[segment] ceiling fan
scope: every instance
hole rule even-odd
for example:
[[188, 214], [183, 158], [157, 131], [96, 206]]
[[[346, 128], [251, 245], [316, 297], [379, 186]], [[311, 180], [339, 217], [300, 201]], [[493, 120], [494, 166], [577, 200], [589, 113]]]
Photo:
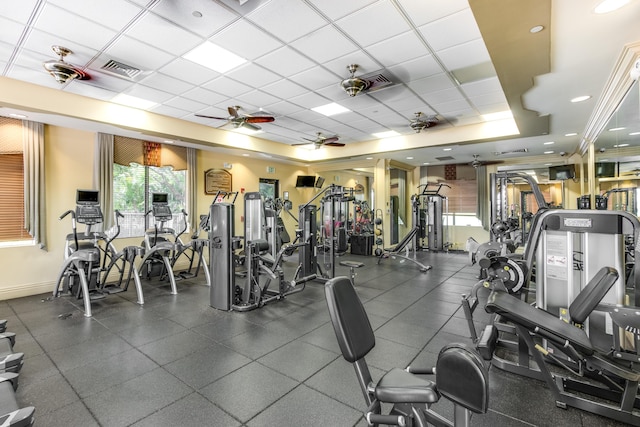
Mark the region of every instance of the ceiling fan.
[[427, 116], [420, 112], [415, 112], [415, 118], [411, 119], [409, 125], [416, 133], [420, 133], [423, 130], [435, 126], [439, 123], [439, 119], [435, 115], [431, 116]]
[[222, 120], [228, 120], [223, 126], [231, 123], [235, 128], [244, 127], [256, 131], [260, 130], [262, 128], [255, 123], [264, 123], [273, 122], [275, 118], [269, 115], [260, 115], [259, 113], [249, 114], [239, 114], [238, 111], [242, 108], [239, 106], [228, 106], [229, 117], [218, 117], [198, 114], [194, 114], [199, 117]]
[[479, 160], [480, 155], [476, 154], [472, 154], [474, 159], [473, 161], [469, 163], [469, 165], [475, 168], [482, 166], [490, 165], [495, 164], [500, 164], [504, 162], [502, 161], [483, 161]]
[[[315, 145], [316, 150], [322, 146], [342, 147], [346, 144], [337, 142], [340, 138], [336, 135], [334, 135], [329, 137], [323, 136], [321, 132], [317, 132], [317, 137], [314, 139], [302, 138]], [[300, 144], [292, 144], [292, 146], [309, 145], [309, 143], [302, 143]]]
[[64, 58], [68, 55], [74, 53], [69, 49], [55, 44], [51, 49], [59, 56], [59, 60], [50, 60], [43, 63], [43, 67], [53, 76], [58, 83], [63, 84], [75, 79], [78, 80], [86, 80], [90, 79], [90, 76], [80, 68], [64, 61]]

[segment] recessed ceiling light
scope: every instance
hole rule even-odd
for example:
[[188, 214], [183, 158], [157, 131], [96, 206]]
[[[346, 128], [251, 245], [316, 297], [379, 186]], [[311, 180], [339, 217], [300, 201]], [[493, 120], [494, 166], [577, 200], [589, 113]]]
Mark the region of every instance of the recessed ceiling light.
[[220, 73], [224, 73], [248, 61], [245, 60], [245, 59], [231, 52], [208, 41], [207, 41], [182, 56], [186, 59], [206, 67]]
[[336, 103], [332, 103], [324, 105], [318, 107], [312, 108], [312, 111], [322, 114], [326, 116], [330, 116], [347, 112], [352, 111]]
[[443, 151], [452, 151], [452, 148], [443, 148]]
[[577, 136], [578, 134], [574, 132], [572, 133], [568, 133], [563, 136], [566, 136], [568, 137], [573, 136]]
[[425, 165], [429, 165], [431, 163], [427, 162], [425, 162], [421, 164]]
[[10, 113], [9, 116], [14, 118], [23, 119], [27, 118], [28, 116], [21, 114], [14, 113]]
[[377, 138], [385, 138], [397, 136], [401, 136], [400, 135], [398, 132], [391, 130], [390, 131], [386, 131], [382, 132], [374, 133], [371, 135]]
[[513, 116], [512, 112], [509, 109], [505, 111], [498, 112], [480, 115], [484, 121], [489, 121], [505, 119], [512, 118]]
[[242, 156], [247, 157], [251, 156], [250, 155], [246, 153], [243, 153]]
[[366, 160], [371, 160], [374, 158], [372, 157], [366, 157]]
[[412, 160], [415, 158], [413, 157], [409, 156], [405, 158], [408, 160]]
[[614, 11], [626, 5], [631, 0], [602, 0], [594, 9], [595, 14], [602, 14]]
[[544, 26], [540, 25], [538, 25], [533, 27], [529, 30], [530, 32], [531, 33], [537, 33], [543, 30], [544, 28]]
[[192, 16], [193, 16], [197, 18], [200, 18], [204, 15], [201, 12], [196, 10], [192, 12]]
[[163, 142], [168, 144], [172, 144], [175, 142], [172, 140], [165, 140]]
[[622, 144], [618, 144], [614, 145], [614, 148], [618, 148], [630, 146], [629, 145], [628, 143], [624, 143]]
[[136, 97], [121, 93], [112, 98], [111, 101], [119, 104], [141, 109], [148, 109], [158, 104], [155, 102]]
[[549, 142], [544, 142], [543, 145], [551, 145], [555, 143], [554, 141], [547, 141]]
[[570, 100], [570, 102], [575, 103], [577, 103], [585, 101], [591, 98], [591, 96], [587, 95], [583, 95], [585, 96], [579, 96], [574, 98]]
[[640, 135], [640, 132], [633, 132], [629, 133], [629, 136], [633, 136]]
[[547, 166], [551, 166], [553, 164], [551, 163], [546, 163], [543, 165]]
[[623, 130], [626, 128], [624, 127], [619, 127], [615, 128], [612, 128], [607, 131], [609, 131], [613, 132]]
[[552, 154], [555, 152], [553, 151], [544, 151], [544, 154]]

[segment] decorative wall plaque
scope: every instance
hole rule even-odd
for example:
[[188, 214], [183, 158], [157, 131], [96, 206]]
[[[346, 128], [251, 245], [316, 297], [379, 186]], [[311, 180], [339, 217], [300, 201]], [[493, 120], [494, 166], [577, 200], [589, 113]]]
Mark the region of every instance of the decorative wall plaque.
[[205, 171], [205, 194], [210, 195], [215, 195], [217, 191], [232, 192], [232, 174], [224, 169], [210, 169]]

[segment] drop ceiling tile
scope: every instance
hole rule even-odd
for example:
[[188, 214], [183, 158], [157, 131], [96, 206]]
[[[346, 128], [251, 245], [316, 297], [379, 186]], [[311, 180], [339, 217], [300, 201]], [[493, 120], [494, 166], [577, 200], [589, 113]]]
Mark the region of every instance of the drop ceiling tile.
[[408, 86], [416, 92], [420, 96], [425, 97], [422, 95], [428, 94], [432, 92], [453, 88], [456, 86], [449, 77], [445, 73], [440, 73], [435, 75], [412, 81], [408, 83]]
[[432, 55], [425, 55], [388, 68], [389, 71], [399, 78], [401, 82], [407, 83], [416, 80], [444, 72], [442, 68]]
[[[68, 40], [73, 40], [82, 45], [95, 48], [100, 48], [105, 45], [118, 34], [114, 31], [87, 19], [50, 4], [45, 4], [34, 25], [37, 25], [38, 29]], [[89, 31], [85, 30], [88, 28], [92, 29]]]
[[336, 21], [336, 24], [347, 33], [361, 46], [368, 46], [381, 41], [410, 30], [409, 26], [402, 16], [398, 12], [389, 0], [382, 0], [357, 11], [343, 18]]
[[470, 9], [468, 8], [430, 23], [422, 26], [418, 28], [433, 50], [438, 51], [460, 44], [481, 38], [481, 35], [476, 22]]
[[397, 1], [417, 27], [432, 21], [440, 19], [465, 9], [469, 8], [468, 0], [427, 1], [423, 0], [399, 0]]
[[[6, 44], [17, 45], [20, 38], [25, 27], [24, 25], [11, 21], [0, 16], [0, 39]], [[10, 50], [13, 51], [13, 49]]]
[[125, 92], [128, 95], [151, 101], [158, 103], [164, 102], [174, 97], [174, 95], [167, 92], [162, 91], [143, 85], [137, 84], [134, 85]]
[[118, 93], [122, 92], [136, 84], [132, 81], [121, 78], [116, 77], [102, 73], [98, 71], [93, 70], [91, 73], [91, 80], [87, 81], [86, 83], [100, 88]]
[[[499, 104], [508, 105], [504, 93], [501, 91], [495, 91], [497, 92], [488, 93], [471, 97], [470, 100], [473, 105], [479, 108], [485, 106]], [[510, 108], [506, 108], [507, 110]]]
[[246, 104], [250, 104], [258, 106], [260, 108], [264, 108], [264, 106], [278, 102], [280, 99], [262, 91], [258, 90], [254, 90], [241, 95], [236, 98], [240, 103], [241, 105]]
[[307, 92], [307, 90], [299, 85], [291, 81], [284, 79], [277, 81], [273, 83], [262, 87], [261, 90], [270, 94], [278, 97], [282, 99], [289, 99]]
[[310, 2], [314, 4], [315, 7], [330, 18], [334, 20], [338, 19], [367, 6], [376, 1], [377, 0], [351, 0], [347, 2], [343, 0], [310, 0]]
[[459, 99], [461, 100], [456, 100], [430, 103], [432, 107], [436, 110], [438, 114], [445, 116], [450, 116], [454, 113], [460, 111], [473, 111], [471, 106], [465, 99]]
[[69, 84], [65, 86], [65, 91], [88, 97], [106, 101], [111, 99], [118, 94], [116, 92], [89, 84], [90, 81], [82, 81], [74, 80]]
[[6, 76], [14, 79], [21, 80], [51, 88], [60, 89], [60, 85], [47, 73], [31, 67], [24, 67], [16, 64], [7, 72]]
[[155, 70], [168, 64], [176, 62], [171, 60], [175, 58], [167, 53], [154, 47], [123, 35], [104, 52], [111, 58], [117, 60], [126, 64], [134, 66], [144, 71], [148, 71]]
[[175, 58], [175, 59], [158, 70], [160, 72], [167, 75], [197, 85], [201, 85], [212, 80], [220, 76], [220, 74], [208, 68], [182, 58]]
[[424, 96], [431, 105], [440, 104], [453, 101], [465, 100], [463, 96], [457, 88], [444, 89], [444, 90], [429, 92], [424, 95]]
[[[303, 2], [292, 2], [272, 1], [245, 16], [248, 19], [286, 43], [289, 43], [329, 23], [319, 14]], [[297, 22], [305, 24], [303, 25], [290, 25]]]
[[461, 87], [466, 94], [471, 97], [488, 93], [496, 92], [497, 91], [502, 92], [502, 88], [498, 77], [494, 77], [470, 83], [462, 84]]
[[334, 74], [322, 68], [312, 68], [314, 69], [307, 70], [292, 76], [288, 79], [312, 91], [326, 86], [332, 84], [337, 84], [342, 80], [334, 75]]
[[[127, 24], [142, 11], [142, 8], [124, 0], [111, 0], [107, 2], [99, 0], [88, 0], [73, 2], [66, 0], [48, 0], [48, 2], [66, 10], [71, 13], [78, 15], [90, 20], [95, 20], [96, 15], [100, 17], [99, 24], [113, 30], [118, 31]], [[74, 21], [73, 25], [77, 25]]]
[[225, 76], [221, 76], [207, 83], [203, 87], [231, 98], [235, 97], [250, 91], [253, 89], [252, 87], [231, 79]]
[[164, 105], [168, 105], [168, 106], [184, 110], [188, 112], [196, 112], [202, 110], [208, 106], [206, 104], [191, 100], [186, 98], [180, 97], [175, 97], [164, 103]]
[[166, 105], [159, 105], [149, 110], [155, 113], [171, 117], [180, 118], [193, 114], [190, 112], [186, 111], [182, 109], [176, 108]]
[[292, 103], [309, 109], [324, 105], [330, 103], [331, 101], [323, 97], [312, 92], [310, 92], [291, 98], [288, 101]]
[[[34, 8], [39, 0], [24, 0], [17, 2], [4, 2], [0, 3], [0, 14], [5, 17], [22, 24], [27, 24], [32, 15]], [[4, 36], [2, 40], [6, 40]]]
[[229, 72], [225, 75], [235, 80], [245, 82], [252, 87], [257, 88], [274, 82], [280, 79], [281, 77], [265, 68], [253, 63], [247, 63]]
[[210, 105], [214, 105], [224, 101], [229, 98], [228, 97], [217, 93], [207, 89], [201, 87], [197, 87], [192, 89], [181, 94], [182, 97], [190, 99], [204, 103]]
[[299, 51], [304, 53], [319, 63], [323, 63], [332, 59], [355, 52], [358, 48], [354, 43], [349, 40], [340, 32], [330, 25], [327, 25], [306, 35], [291, 43], [291, 46]]
[[254, 62], [282, 76], [287, 77], [311, 68], [318, 65], [317, 64], [288, 46], [284, 46], [259, 58]]
[[302, 111], [303, 107], [298, 106], [287, 101], [280, 101], [275, 103], [266, 105], [264, 107], [266, 110], [271, 112], [278, 117], [285, 117], [292, 113]]
[[[192, 0], [180, 0], [179, 4], [172, 1], [164, 1], [159, 3], [153, 8], [153, 12], [203, 37], [209, 37], [232, 22], [238, 19], [238, 15], [224, 7], [212, 1]], [[198, 17], [194, 16], [195, 11], [201, 12], [202, 16]]]
[[65, 61], [76, 66], [84, 67], [97, 55], [98, 51], [93, 49], [42, 31], [32, 30], [28, 34], [23, 43], [23, 49], [20, 50], [20, 56], [28, 53], [26, 51], [31, 52], [37, 60], [41, 63], [45, 61], [58, 59], [58, 55], [56, 55], [52, 48], [53, 45], [61, 45], [73, 51], [65, 59]]
[[203, 42], [202, 38], [191, 33], [171, 23], [165, 19], [156, 15], [148, 13], [139, 20], [127, 31], [127, 35], [150, 45], [159, 46], [165, 51], [180, 56], [184, 54]]
[[194, 88], [192, 84], [158, 72], [154, 72], [140, 81], [140, 83], [146, 86], [156, 88], [162, 88], [163, 91], [176, 95], [182, 94]]
[[384, 103], [391, 108], [397, 111], [411, 109], [415, 111], [421, 111], [427, 106], [423, 100], [412, 93], [407, 89], [402, 90], [402, 96], [395, 96], [391, 98], [382, 100]]
[[510, 109], [508, 103], [505, 101], [499, 101], [495, 103], [489, 103], [482, 105], [478, 105], [478, 110], [480, 114], [487, 114], [505, 111], [509, 111]]
[[490, 61], [490, 56], [482, 39], [477, 39], [472, 41], [454, 46], [453, 47], [436, 52], [437, 55], [447, 69], [452, 70], [468, 67]]
[[337, 78], [334, 79], [339, 83], [342, 80], [348, 78], [350, 74], [347, 67], [351, 64], [355, 64], [359, 66], [355, 74], [357, 76], [377, 71], [383, 68], [383, 66], [365, 52], [361, 50], [357, 50], [346, 55], [323, 63], [324, 68], [336, 74]]
[[230, 51], [248, 60], [253, 60], [284, 45], [268, 34], [251, 23], [244, 21], [237, 21], [209, 39], [213, 43]]
[[430, 52], [413, 31], [409, 31], [400, 35], [386, 39], [378, 43], [365, 47], [365, 50], [386, 68], [413, 59], [417, 56], [423, 56], [429, 54]]

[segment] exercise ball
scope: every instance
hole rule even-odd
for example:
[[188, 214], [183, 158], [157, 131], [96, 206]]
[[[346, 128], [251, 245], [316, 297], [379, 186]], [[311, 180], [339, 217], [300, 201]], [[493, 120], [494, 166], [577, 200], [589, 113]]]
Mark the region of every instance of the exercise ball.
[[376, 256], [380, 257], [379, 256], [383, 253], [382, 249], [378, 248], [376, 248], [374, 252]]
[[381, 225], [382, 223], [382, 218], [378, 218], [380, 217], [376, 218], [375, 217], [374, 223], [377, 225]]
[[382, 230], [378, 228], [376, 228], [375, 231], [375, 235], [380, 236], [382, 234]]

